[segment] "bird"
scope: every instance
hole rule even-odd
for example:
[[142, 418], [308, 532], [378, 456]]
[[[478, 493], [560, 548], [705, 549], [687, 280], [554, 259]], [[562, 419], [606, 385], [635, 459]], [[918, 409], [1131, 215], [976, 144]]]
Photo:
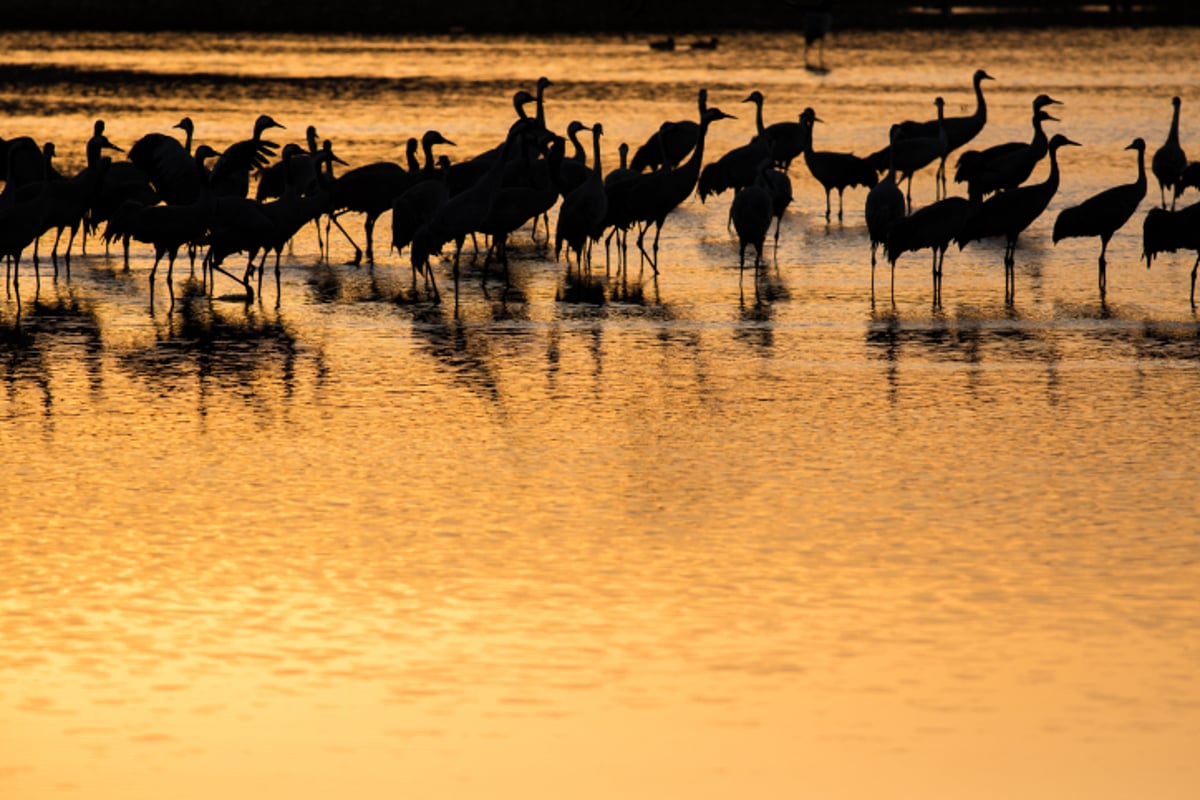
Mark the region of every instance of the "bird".
[[[874, 294], [874, 277], [877, 247], [882, 244], [887, 256], [887, 244], [889, 235], [894, 224], [907, 213], [907, 204], [903, 193], [897, 185], [895, 179], [894, 148], [888, 148], [890, 163], [887, 173], [876, 185], [869, 190], [866, 200], [864, 214], [870, 240], [871, 262], [871, 287]], [[899, 138], [899, 125], [893, 125], [890, 131], [890, 139], [894, 144]]]
[[[671, 122], [664, 122], [654, 134], [643, 144], [636, 149], [629, 166], [637, 172], [679, 165], [695, 147], [699, 132], [699, 124], [693, 120], [679, 120]], [[707, 106], [707, 89], [701, 88], [698, 94], [698, 110], [702, 117]]]
[[95, 123], [94, 133], [86, 145], [86, 166], [72, 178], [48, 182], [50, 210], [45, 221], [45, 230], [57, 229], [51, 256], [56, 275], [58, 248], [63, 231], [69, 229], [70, 233], [66, 247], [65, 258], [68, 279], [70, 275], [70, 251], [85, 215], [99, 193], [105, 175], [111, 163], [111, 159], [101, 154], [104, 149], [119, 150], [103, 133], [103, 121]]
[[658, 51], [670, 52], [675, 50], [676, 44], [674, 37], [670, 36], [659, 40], [652, 40], [649, 44], [650, 49]]
[[[823, 46], [825, 37], [832, 31], [832, 0], [819, 0], [804, 10], [803, 25], [805, 41], [805, 51], [804, 56], [806, 69], [819, 72], [826, 72], [823, 57]], [[815, 42], [818, 46], [818, 62], [815, 66], [810, 63], [810, 48]]]
[[1047, 179], [1041, 183], [1022, 186], [998, 193], [983, 203], [972, 215], [957, 238], [960, 250], [972, 241], [995, 236], [1003, 236], [1007, 239], [1004, 260], [1006, 284], [1006, 302], [1011, 303], [1015, 291], [1014, 255], [1020, 234], [1044, 211], [1058, 189], [1060, 177], [1056, 151], [1062, 146], [1080, 146], [1062, 134], [1056, 134], [1049, 142], [1050, 171]]
[[1172, 188], [1172, 207], [1182, 172], [1187, 166], [1186, 156], [1179, 142], [1179, 124], [1181, 105], [1181, 98], [1176, 96], [1172, 98], [1173, 111], [1172, 119], [1166, 142], [1153, 153], [1151, 165], [1153, 173], [1160, 185], [1162, 207], [1166, 209], [1166, 188]]
[[811, 132], [813, 124], [822, 121], [813, 113], [802, 114], [802, 120], [808, 129], [808, 138], [804, 153], [806, 163], [812, 175], [824, 187], [826, 200], [825, 219], [829, 220], [831, 216], [830, 193], [833, 189], [837, 189], [839, 196], [839, 220], [843, 219], [843, 193], [846, 188], [854, 186], [873, 187], [878, 181], [878, 176], [870, 164], [860, 157], [850, 153], [823, 151], [814, 151]]
[[[261, 203], [261, 209], [273, 225], [273, 232], [261, 250], [262, 257], [258, 269], [258, 291], [261, 296], [263, 274], [267, 255], [273, 251], [275, 255], [274, 270], [278, 302], [280, 291], [280, 264], [282, 250], [301, 228], [323, 213], [328, 203], [323, 182], [316, 180], [326, 159], [343, 163], [330, 148], [317, 151], [315, 157], [295, 144], [284, 145], [280, 162], [283, 166], [283, 186], [277, 198]], [[310, 178], [315, 181], [315, 187], [309, 187]]]
[[762, 93], [756, 90], [742, 102], [754, 102], [757, 108], [756, 121], [757, 132], [750, 142], [729, 151], [716, 160], [704, 166], [699, 177], [697, 192], [702, 204], [707, 196], [719, 194], [728, 189], [736, 191], [753, 183], [759, 174], [761, 160], [772, 158], [772, 143], [764, 133], [762, 121]]
[[[41, 178], [29, 180], [25, 183], [22, 191], [12, 191], [0, 206], [0, 258], [11, 259], [12, 263], [13, 284], [16, 291], [18, 307], [20, 303], [19, 268], [22, 254], [29, 245], [34, 243], [44, 229], [45, 222], [51, 210], [51, 197], [43, 160], [41, 164], [43, 170]], [[26, 136], [10, 142], [6, 155], [6, 174], [11, 178], [19, 172], [17, 165], [24, 161], [30, 163], [40, 160], [40, 150], [35, 142]]]
[[207, 187], [207, 182], [202, 172], [202, 163], [205, 158], [215, 154], [208, 145], [199, 145], [195, 157], [189, 160], [199, 176], [200, 191], [191, 203], [143, 205], [135, 200], [128, 200], [115, 210], [109, 220], [103, 235], [107, 242], [117, 238], [124, 239], [127, 249], [129, 239], [153, 245], [155, 252], [155, 258], [149, 277], [149, 283], [152, 303], [157, 268], [165, 255], [168, 259], [167, 285], [173, 302], [173, 269], [180, 247], [199, 243], [209, 233], [213, 210], [213, 198]]
[[[705, 109], [700, 116], [697, 142], [688, 160], [677, 168], [646, 173], [633, 180], [623, 182], [614, 187], [631, 220], [644, 223], [637, 240], [639, 251], [650, 263], [655, 274], [658, 275], [657, 260], [661, 229], [667, 216], [691, 195], [697, 183], [704, 152], [705, 139], [709, 126], [718, 120], [735, 118], [716, 107]], [[651, 252], [647, 252], [644, 245], [644, 239], [651, 223], [656, 228]]]
[[571, 250], [576, 254], [576, 267], [583, 270], [585, 251], [590, 240], [598, 240], [603, 233], [604, 223], [607, 213], [607, 198], [601, 166], [601, 151], [600, 140], [604, 130], [601, 123], [596, 122], [590, 128], [593, 134], [593, 167], [588, 178], [564, 196], [556, 224], [555, 241], [555, 256], [557, 260], [564, 242], [568, 249], [568, 265]]
[[891, 266], [892, 286], [892, 296], [894, 302], [894, 278], [896, 261], [904, 252], [915, 252], [927, 248], [932, 250], [932, 301], [935, 306], [940, 306], [942, 281], [945, 254], [951, 242], [958, 238], [964, 226], [978, 207], [978, 203], [962, 197], [948, 197], [921, 208], [909, 215], [896, 219], [888, 232], [884, 249]]
[[766, 175], [771, 168], [771, 161], [769, 156], [760, 162], [757, 177], [754, 182], [739, 189], [735, 195], [731, 205], [730, 216], [739, 241], [739, 267], [740, 273], [744, 271], [746, 247], [753, 244], [755, 250], [754, 266], [756, 270], [763, 262], [764, 243], [774, 215], [771, 193]]
[[1169, 210], [1153, 206], [1149, 211], [1143, 223], [1143, 254], [1149, 270], [1155, 256], [1163, 252], [1174, 252], [1178, 250], [1193, 250], [1198, 255], [1191, 271], [1189, 298], [1192, 308], [1196, 309], [1195, 290], [1197, 272], [1200, 267], [1200, 202], [1181, 209]]
[[796, 121], [781, 121], [765, 126], [764, 132], [772, 144], [772, 154], [775, 164], [786, 172], [790, 169], [791, 163], [803, 153], [807, 142], [811, 141], [811, 130], [803, 123], [805, 113], [813, 113], [811, 108], [806, 108], [798, 117]]
[[[259, 171], [255, 196], [257, 200], [264, 201], [281, 196], [289, 183], [285, 176], [285, 172], [290, 172], [293, 184], [303, 193], [314, 191], [316, 180], [313, 161], [319, 152], [318, 134], [315, 126], [309, 125], [306, 129], [305, 138], [306, 148], [292, 154], [290, 162], [286, 162], [282, 154], [278, 161], [265, 167]], [[413, 142], [414, 152], [416, 144], [415, 138]]]
[[[937, 160], [944, 159], [948, 149], [948, 137], [943, 123], [944, 99], [936, 96], [934, 103], [937, 110], [937, 123], [931, 135], [898, 137], [894, 144], [890, 144], [888, 150], [891, 165], [906, 181], [905, 199], [911, 209], [911, 186], [913, 174]], [[940, 192], [936, 190], [940, 186], [935, 176], [935, 199], [940, 198]], [[927, 129], [922, 128], [922, 133], [930, 133]], [[898, 130], [903, 126], [897, 126]]]
[[140, 137], [128, 150], [127, 159], [147, 176], [153, 188], [164, 203], [172, 204], [188, 204], [195, 201], [201, 190], [202, 174], [196, 170], [192, 152], [192, 142], [194, 134], [194, 123], [189, 117], [185, 117], [172, 127], [183, 130], [186, 138], [183, 144], [172, 136], [155, 132]]
[[215, 194], [246, 198], [249, 190], [249, 179], [251, 172], [260, 170], [267, 165], [279, 146], [262, 138], [263, 133], [270, 128], [284, 129], [283, 125], [275, 121], [270, 115], [262, 114], [255, 119], [252, 137], [232, 144], [221, 153], [213, 167], [210, 182], [210, 188]]
[[[349, 170], [328, 185], [330, 219], [343, 233], [355, 249], [355, 256], [351, 263], [357, 266], [362, 262], [363, 252], [337, 221], [338, 216], [347, 211], [364, 213], [365, 254], [367, 263], [374, 264], [373, 233], [377, 218], [392, 208], [395, 201], [419, 176], [414, 176], [394, 162], [378, 161]], [[436, 130], [426, 131], [422, 139], [425, 152], [427, 175], [432, 173], [434, 160], [432, 146], [439, 144], [454, 145]]]
[[[427, 281], [432, 281], [432, 272], [429, 268], [429, 257], [440, 252], [445, 243], [455, 241], [456, 247], [453, 263], [453, 275], [457, 291], [459, 275], [459, 262], [462, 246], [467, 236], [481, 229], [489, 215], [502, 185], [504, 165], [516, 145], [521, 134], [520, 130], [510, 129], [498, 157], [493, 160], [486, 173], [470, 187], [450, 197], [414, 235], [410, 251], [410, 260], [414, 270], [423, 272]], [[439, 296], [434, 282], [433, 288], [435, 299]]]
[[[941, 156], [937, 176], [942, 195], [946, 193], [945, 161], [948, 155], [971, 141], [982, 131], [987, 121], [987, 105], [982, 89], [982, 81], [995, 79], [984, 70], [976, 69], [972, 79], [976, 102], [975, 111], [969, 116], [946, 117], [922, 122], [906, 121], [899, 124], [899, 139], [920, 138], [937, 138], [939, 124], [946, 130], [946, 153]], [[889, 166], [888, 156], [891, 145], [889, 137], [889, 145], [868, 157], [877, 171], [883, 173]]]
[[1013, 188], [1027, 180], [1048, 149], [1048, 139], [1043, 129], [1044, 121], [1059, 121], [1043, 109], [1047, 106], [1061, 103], [1045, 93], [1034, 98], [1032, 122], [1034, 133], [1030, 142], [1010, 142], [993, 146], [981, 151], [967, 151], [961, 154], [956, 165], [955, 183], [968, 183], [968, 197], [980, 199], [989, 194]]
[[1098, 264], [1098, 282], [1101, 300], [1106, 296], [1106, 250], [1111, 237], [1129, 220], [1146, 194], [1147, 188], [1147, 179], [1145, 167], [1145, 141], [1140, 137], [1135, 139], [1126, 148], [1137, 152], [1137, 177], [1135, 182], [1111, 188], [1092, 196], [1078, 205], [1063, 210], [1056, 219], [1053, 230], [1053, 240], [1055, 244], [1066, 237], [1084, 237], [1099, 236], [1102, 244]]

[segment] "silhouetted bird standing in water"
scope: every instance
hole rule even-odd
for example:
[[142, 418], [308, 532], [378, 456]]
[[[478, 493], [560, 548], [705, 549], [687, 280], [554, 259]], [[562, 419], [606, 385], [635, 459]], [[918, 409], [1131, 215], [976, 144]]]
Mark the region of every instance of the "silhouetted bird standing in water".
[[[833, 0], [820, 0], [800, 6], [793, 0], [785, 0], [791, 5], [799, 7], [803, 13], [803, 25], [805, 41], [805, 66], [808, 70], [818, 72], [827, 72], [823, 58], [823, 47], [825, 38], [832, 31], [832, 20]], [[814, 65], [810, 60], [810, 48], [815, 43], [818, 47], [818, 63]]]
[[1048, 178], [1042, 183], [1019, 187], [997, 194], [982, 204], [969, 220], [958, 237], [960, 249], [972, 241], [995, 236], [1003, 236], [1007, 239], [1004, 259], [1006, 286], [1006, 302], [1011, 303], [1015, 290], [1015, 251], [1020, 234], [1042, 214], [1058, 189], [1060, 176], [1056, 150], [1063, 146], [1080, 146], [1060, 133], [1056, 134], [1049, 143], [1050, 170]]
[[833, 189], [837, 189], [839, 196], [839, 222], [843, 217], [843, 193], [845, 188], [852, 186], [874, 187], [879, 180], [875, 171], [865, 159], [850, 153], [822, 151], [814, 151], [812, 141], [812, 127], [815, 122], [822, 122], [811, 109], [806, 109], [801, 118], [807, 129], [807, 139], [804, 154], [806, 162], [812, 175], [824, 187], [826, 200], [825, 219], [829, 220], [831, 216], [830, 193]]
[[676, 44], [675, 39], [669, 36], [664, 39], [658, 40], [652, 40], [649, 45], [651, 49], [658, 51], [663, 51], [667, 52], [675, 50]]
[[768, 182], [767, 174], [771, 169], [771, 162], [768, 156], [760, 162], [757, 176], [754, 182], [738, 191], [731, 205], [730, 216], [739, 240], [739, 269], [744, 272], [745, 252], [747, 245], [753, 245], [755, 249], [755, 271], [762, 265], [765, 239], [770, 227], [773, 216], [773, 204]]
[[1189, 297], [1193, 310], [1196, 306], [1195, 297], [1195, 287], [1198, 269], [1200, 269], [1200, 202], [1179, 210], [1167, 210], [1157, 207], [1151, 208], [1145, 219], [1143, 229], [1143, 253], [1149, 270], [1155, 256], [1162, 252], [1174, 252], [1178, 250], [1193, 250], [1198, 255], [1191, 271]]
[[1172, 208], [1174, 208], [1180, 178], [1187, 165], [1186, 156], [1179, 142], [1179, 126], [1181, 99], [1177, 96], [1172, 98], [1173, 110], [1172, 121], [1166, 141], [1154, 154], [1152, 160], [1152, 171], [1159, 183], [1163, 208], [1167, 208], [1166, 199], [1166, 188], [1172, 188]]
[[[883, 179], [875, 186], [871, 188], [866, 199], [864, 216], [866, 221], [870, 240], [871, 262], [871, 289], [874, 296], [874, 278], [877, 248], [880, 244], [884, 245], [886, 256], [888, 237], [894, 224], [906, 215], [907, 205], [904, 195], [895, 182], [894, 150], [889, 147], [890, 162], [888, 171]], [[899, 125], [893, 125], [890, 131], [890, 139], [893, 144], [899, 139]]]
[[[946, 151], [941, 157], [937, 174], [941, 195], [945, 195], [947, 190], [945, 163], [949, 154], [971, 141], [981, 132], [987, 121], [987, 108], [981, 85], [983, 80], [994, 80], [985, 70], [977, 69], [973, 76], [973, 84], [976, 101], [975, 111], [969, 116], [947, 117], [920, 122], [908, 121], [899, 123], [898, 136], [899, 140], [937, 138], [939, 125], [944, 128], [946, 137]], [[890, 141], [889, 146], [868, 157], [877, 172], [882, 172], [889, 167]], [[898, 160], [895, 167], [900, 171], [905, 170]]]
[[1062, 238], [1100, 236], [1102, 244], [1098, 265], [1098, 278], [1101, 300], [1106, 296], [1106, 250], [1110, 239], [1131, 217], [1146, 194], [1147, 184], [1144, 155], [1146, 142], [1138, 137], [1126, 149], [1137, 150], [1137, 179], [1132, 183], [1111, 188], [1095, 195], [1076, 206], [1063, 210], [1056, 219], [1053, 232], [1053, 240], [1056, 245]]
[[964, 226], [979, 205], [962, 197], [950, 197], [938, 201], [894, 222], [888, 234], [885, 251], [891, 266], [892, 294], [894, 301], [894, 285], [895, 263], [904, 252], [914, 252], [928, 248], [932, 250], [932, 273], [933, 305], [941, 306], [941, 292], [945, 253], [952, 241], [959, 236]]
[[1046, 154], [1048, 147], [1048, 139], [1042, 126], [1045, 121], [1059, 121], [1043, 109], [1047, 106], [1060, 102], [1042, 93], [1032, 103], [1033, 112], [1032, 123], [1034, 133], [1030, 142], [1010, 142], [993, 146], [981, 151], [971, 150], [961, 154], [956, 164], [955, 183], [968, 183], [968, 194], [973, 199], [981, 200], [988, 194], [1013, 188], [1027, 180], [1036, 166]]
[[[703, 157], [705, 138], [709, 127], [712, 122], [733, 117], [716, 108], [707, 108], [701, 114], [697, 142], [688, 161], [675, 169], [666, 169], [642, 175], [633, 180], [620, 184], [623, 188], [621, 202], [628, 203], [626, 211], [630, 220], [645, 223], [638, 237], [638, 247], [643, 257], [650, 261], [652, 268], [657, 276], [657, 259], [660, 233], [666, 217], [690, 196], [696, 187]], [[656, 229], [651, 253], [646, 251], [643, 243], [651, 222]]]

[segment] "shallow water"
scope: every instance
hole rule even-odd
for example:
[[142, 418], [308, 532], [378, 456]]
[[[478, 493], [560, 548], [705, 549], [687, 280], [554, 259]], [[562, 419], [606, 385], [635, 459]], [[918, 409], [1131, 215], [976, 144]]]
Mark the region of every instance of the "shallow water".
[[[509, 291], [467, 266], [456, 304], [446, 265], [438, 270], [446, 303], [397, 302], [410, 285], [405, 261], [388, 253], [373, 270], [348, 266], [345, 242], [322, 264], [310, 227], [284, 258], [282, 287], [247, 306], [221, 277], [213, 300], [182, 287], [173, 313], [163, 284], [149, 297], [150, 253], [136, 248], [130, 271], [94, 241], [57, 281], [23, 267], [20, 311], [11, 293], [0, 307], [0, 409], [6, 452], [0, 471], [0, 793], [5, 797], [731, 797], [1193, 797], [1200, 789], [1198, 510], [1194, 461], [1200, 423], [1200, 325], [1187, 300], [1190, 256], [1139, 264], [1141, 212], [1111, 243], [1107, 304], [1096, 295], [1096, 241], [1049, 241], [1056, 211], [1134, 175], [1129, 139], [1164, 140], [1174, 94], [1184, 97], [1183, 147], [1190, 148], [1199, 79], [1197, 32], [1154, 30], [837, 36], [826, 76], [804, 71], [794, 36], [729, 35], [715, 53], [652, 54], [640, 39], [429, 39], [3, 34], [4, 134], [55, 140], [64, 169], [77, 169], [95, 117], [120, 146], [192, 114], [199, 139], [221, 146], [245, 136], [260, 110], [284, 122], [286, 142], [314, 123], [352, 165], [401, 156], [403, 140], [434, 126], [468, 155], [493, 145], [511, 120], [511, 93], [549, 75], [548, 124], [603, 121], [606, 164], [665, 120], [691, 117], [698, 87], [740, 119], [714, 125], [708, 151], [717, 155], [750, 135], [749, 90], [764, 91], [768, 123], [816, 107], [818, 147], [866, 152], [882, 144], [891, 120], [929, 117], [939, 93], [952, 114], [971, 111], [970, 72], [984, 66], [990, 119], [979, 144], [1027, 138], [1029, 99], [1045, 90], [1064, 102], [1057, 128], [1086, 146], [1063, 151], [1061, 193], [1020, 242], [1015, 303], [1005, 305], [998, 242], [948, 254], [942, 307], [931, 306], [926, 256], [902, 258], [891, 303], [884, 268], [872, 303], [861, 189], [848, 192], [844, 222], [824, 223], [821, 192], [800, 162], [791, 169], [797, 196], [764, 279], [739, 285], [735, 246], [724, 226], [730, 197], [688, 202], [664, 226], [659, 278], [636, 269], [576, 295], [550, 254], [518, 236]], [[918, 204], [933, 199], [928, 171], [913, 183]]]

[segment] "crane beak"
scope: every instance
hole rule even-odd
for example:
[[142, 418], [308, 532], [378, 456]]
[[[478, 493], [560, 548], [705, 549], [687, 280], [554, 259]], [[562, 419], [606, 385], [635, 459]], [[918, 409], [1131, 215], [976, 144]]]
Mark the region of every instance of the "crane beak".
[[113, 150], [119, 152], [125, 152], [122, 148], [110, 142], [107, 138], [103, 138], [101, 143], [101, 147]]
[[1060, 122], [1061, 120], [1047, 113], [1043, 112], [1045, 120], [1048, 121]]

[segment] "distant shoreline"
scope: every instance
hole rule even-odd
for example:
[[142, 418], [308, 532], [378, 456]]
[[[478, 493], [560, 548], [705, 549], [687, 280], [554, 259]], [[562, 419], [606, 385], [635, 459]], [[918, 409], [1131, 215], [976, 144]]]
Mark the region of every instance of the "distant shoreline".
[[[312, 0], [248, 3], [243, 0], [207, 0], [203, 6], [167, 3], [156, 0], [127, 0], [119, 4], [98, 4], [91, 0], [41, 0], [5, 10], [5, 30], [172, 32], [276, 32], [404, 35], [409, 34], [536, 34], [567, 33], [688, 34], [733, 31], [804, 30], [806, 12], [822, 4], [815, 0], [743, 0], [734, 6], [724, 0], [618, 0], [581, 6], [545, 0], [460, 0], [414, 8], [385, 0], [341, 0], [332, 14], [328, 3]], [[1002, 28], [1056, 26], [1147, 26], [1200, 24], [1200, 4], [1190, 1], [1084, 3], [1059, 0], [1038, 3], [998, 0], [963, 3], [944, 2], [900, 3], [877, 0], [833, 0], [832, 30]]]

